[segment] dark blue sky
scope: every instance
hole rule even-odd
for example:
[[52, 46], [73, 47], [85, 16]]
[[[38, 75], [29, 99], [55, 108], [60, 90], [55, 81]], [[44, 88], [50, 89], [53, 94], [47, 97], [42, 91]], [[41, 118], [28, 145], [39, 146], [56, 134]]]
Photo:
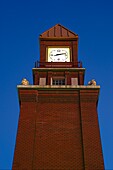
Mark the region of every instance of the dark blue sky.
[[0, 170], [11, 169], [14, 151], [16, 136], [19, 113], [19, 107], [17, 90], [16, 86], [21, 83], [22, 78], [26, 77], [32, 85], [32, 68], [34, 67], [34, 63], [39, 57], [39, 45], [38, 36], [43, 32], [58, 23], [63, 25], [79, 35], [79, 60], [83, 61], [83, 65], [86, 69], [85, 82], [86, 85], [89, 80], [94, 79], [98, 82], [96, 83], [101, 86], [98, 108], [98, 112], [104, 159], [106, 170], [110, 170], [113, 169], [113, 74], [113, 5], [113, 0], [56, 0], [58, 1], [49, 0], [6, 0], [0, 2]]

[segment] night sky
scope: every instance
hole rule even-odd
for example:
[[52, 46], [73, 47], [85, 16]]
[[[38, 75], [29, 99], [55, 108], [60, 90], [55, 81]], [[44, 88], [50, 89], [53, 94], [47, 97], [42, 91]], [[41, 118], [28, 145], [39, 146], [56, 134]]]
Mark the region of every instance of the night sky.
[[113, 170], [113, 0], [56, 0], [58, 1], [46, 0], [9, 0], [1, 0], [0, 3], [0, 170], [11, 170], [13, 158], [19, 115], [19, 106], [17, 89], [17, 85], [21, 83], [22, 78], [27, 78], [32, 85], [32, 69], [36, 60], [39, 60], [40, 53], [39, 48], [39, 35], [58, 23], [79, 35], [79, 49], [78, 54], [79, 60], [83, 62], [83, 67], [86, 68], [85, 79], [85, 85], [87, 85], [88, 81], [92, 79], [96, 79], [97, 84], [101, 86], [98, 107], [98, 113], [101, 137], [105, 166], [105, 170]]

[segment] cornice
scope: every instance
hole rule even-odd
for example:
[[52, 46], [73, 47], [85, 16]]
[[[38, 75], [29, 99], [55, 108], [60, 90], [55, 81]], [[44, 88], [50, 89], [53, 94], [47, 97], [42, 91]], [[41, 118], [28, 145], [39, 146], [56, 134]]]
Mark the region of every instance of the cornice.
[[100, 87], [99, 85], [95, 86], [91, 85], [90, 86], [88, 85], [78, 85], [74, 86], [70, 85], [59, 85], [61, 86], [49, 85], [42, 86], [38, 85], [17, 85], [18, 90], [21, 89], [25, 90], [23, 89], [30, 90], [89, 90], [89, 89], [93, 90], [97, 90], [98, 89], [99, 91]]

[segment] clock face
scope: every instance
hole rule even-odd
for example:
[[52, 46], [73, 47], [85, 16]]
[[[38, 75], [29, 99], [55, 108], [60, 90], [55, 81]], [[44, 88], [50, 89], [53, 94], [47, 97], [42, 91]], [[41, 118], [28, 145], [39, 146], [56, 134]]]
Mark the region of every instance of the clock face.
[[48, 62], [70, 62], [70, 48], [48, 48]]

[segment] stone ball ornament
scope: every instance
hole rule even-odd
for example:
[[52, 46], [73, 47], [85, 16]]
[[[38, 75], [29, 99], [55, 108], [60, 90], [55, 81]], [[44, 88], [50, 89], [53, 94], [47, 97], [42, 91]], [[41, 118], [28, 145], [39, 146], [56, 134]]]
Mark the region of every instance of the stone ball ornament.
[[88, 82], [88, 85], [96, 86], [96, 82], [93, 78], [92, 80]]
[[25, 78], [23, 78], [21, 84], [22, 85], [29, 85], [29, 81]]

